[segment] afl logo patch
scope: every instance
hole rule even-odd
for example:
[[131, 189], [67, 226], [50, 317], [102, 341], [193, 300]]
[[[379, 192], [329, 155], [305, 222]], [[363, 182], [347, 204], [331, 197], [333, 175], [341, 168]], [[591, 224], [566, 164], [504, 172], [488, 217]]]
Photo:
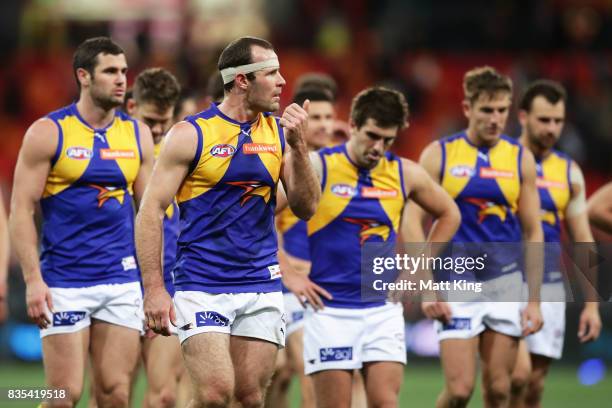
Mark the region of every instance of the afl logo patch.
[[234, 146], [227, 144], [217, 144], [211, 148], [210, 152], [211, 156], [224, 158], [232, 156], [235, 153], [236, 149]]
[[345, 184], [335, 184], [331, 186], [331, 191], [334, 195], [345, 198], [351, 198], [357, 195], [358, 192], [356, 188], [352, 186]]
[[461, 178], [464, 177], [473, 177], [475, 173], [475, 171], [473, 167], [464, 165], [458, 165], [451, 168], [450, 172], [452, 176]]
[[67, 149], [66, 153], [67, 157], [77, 160], [91, 159], [93, 157], [93, 153], [91, 149], [86, 148], [82, 147], [71, 147]]

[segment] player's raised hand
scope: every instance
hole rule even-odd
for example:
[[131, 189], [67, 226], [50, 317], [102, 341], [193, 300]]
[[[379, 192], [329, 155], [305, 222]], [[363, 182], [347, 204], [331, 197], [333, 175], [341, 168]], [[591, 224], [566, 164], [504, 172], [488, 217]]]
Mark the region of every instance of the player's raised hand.
[[527, 306], [523, 310], [521, 314], [522, 336], [524, 337], [537, 332], [542, 328], [543, 322], [540, 306], [539, 302], [529, 302]]
[[602, 325], [597, 303], [593, 302], [586, 305], [581, 313], [579, 321], [578, 337], [581, 343], [583, 343], [596, 340], [599, 336]]
[[169, 294], [164, 287], [157, 287], [145, 291], [144, 302], [144, 309], [146, 326], [154, 332], [166, 336], [171, 336], [170, 323], [176, 327], [176, 318], [173, 304]]
[[292, 148], [296, 148], [301, 143], [303, 143], [303, 136], [307, 128], [308, 118], [308, 109], [310, 104], [310, 100], [305, 100], [302, 107], [295, 103], [293, 103], [286, 107], [280, 120], [280, 124], [285, 128], [285, 137], [287, 142]]
[[36, 279], [26, 284], [26, 300], [28, 315], [33, 322], [37, 324], [39, 328], [43, 329], [48, 327], [52, 322], [48, 312], [53, 313], [53, 307], [50, 290], [45, 282], [41, 279]]

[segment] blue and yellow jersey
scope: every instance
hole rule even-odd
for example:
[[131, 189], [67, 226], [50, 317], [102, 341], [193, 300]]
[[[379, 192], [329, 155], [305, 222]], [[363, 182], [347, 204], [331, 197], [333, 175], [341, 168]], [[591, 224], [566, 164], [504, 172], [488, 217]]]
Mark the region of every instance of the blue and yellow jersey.
[[[517, 213], [521, 184], [521, 164], [523, 148], [517, 141], [504, 134], [494, 146], [475, 146], [469, 140], [465, 131], [440, 140], [442, 157], [441, 164], [441, 185], [457, 203], [462, 216], [462, 221], [458, 230], [452, 241], [456, 243], [477, 243], [520, 242], [522, 237], [520, 224]], [[487, 267], [473, 278], [465, 274], [457, 277], [468, 279], [488, 280], [505, 273], [521, 270], [522, 259], [511, 251], [501, 251], [494, 254], [488, 254]]]
[[[541, 216], [545, 242], [550, 243], [560, 243], [561, 237], [561, 225], [564, 218], [565, 211], [571, 197], [571, 191], [570, 172], [572, 160], [567, 156], [559, 151], [554, 150], [544, 158], [536, 159], [537, 185], [541, 203]], [[547, 245], [545, 261], [544, 278], [544, 283], [560, 282], [562, 278], [561, 269], [561, 246]]]
[[134, 228], [133, 184], [138, 174], [142, 160], [137, 121], [116, 110], [115, 119], [104, 129], [93, 129], [80, 115], [74, 104], [47, 115], [58, 126], [58, 143], [41, 201], [43, 218], [41, 268], [45, 282], [51, 287], [83, 287], [101, 284], [133, 282], [139, 280], [139, 273], [135, 256]]
[[[163, 237], [164, 241], [163, 264], [163, 275], [165, 287], [171, 296], [174, 296], [173, 269], [176, 261], [177, 245], [178, 238], [180, 231], [180, 223], [179, 210], [176, 201], [174, 201], [167, 209], [163, 221]], [[163, 144], [163, 140], [154, 146], [154, 155], [156, 159], [159, 155], [160, 151]]]
[[213, 293], [271, 292], [281, 290], [280, 271], [277, 259], [277, 243], [274, 225], [275, 194], [280, 173], [285, 144], [283, 132], [278, 119], [270, 114], [259, 114], [255, 121], [242, 123], [229, 118], [214, 105], [210, 109], [185, 119], [196, 128], [198, 140], [197, 150], [188, 174], [179, 189], [177, 199], [180, 208], [181, 230], [178, 242], [178, 254], [174, 274], [176, 290], [197, 290]]
[[310, 279], [331, 293], [334, 300], [323, 300], [327, 305], [346, 308], [359, 308], [377, 306], [384, 302], [364, 302], [361, 296], [361, 257], [363, 244], [374, 242], [386, 242], [394, 247], [406, 198], [403, 180], [401, 159], [387, 152], [374, 169], [369, 170], [357, 167], [348, 156], [345, 144], [334, 147], [322, 149], [319, 153], [323, 164], [322, 195], [317, 211], [307, 224], [312, 265], [310, 275]]
[[310, 261], [310, 259], [306, 222], [295, 216], [288, 205], [276, 216], [277, 232], [282, 235], [283, 244], [283, 248], [287, 254], [306, 261]]

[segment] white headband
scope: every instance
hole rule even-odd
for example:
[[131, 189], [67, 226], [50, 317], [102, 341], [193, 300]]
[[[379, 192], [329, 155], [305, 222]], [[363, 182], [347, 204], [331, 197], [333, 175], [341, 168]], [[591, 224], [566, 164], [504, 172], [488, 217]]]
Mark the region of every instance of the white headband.
[[279, 62], [277, 58], [273, 58], [267, 60], [249, 64], [242, 65], [235, 67], [231, 67], [220, 70], [224, 85], [233, 81], [237, 74], [246, 74], [258, 71], [263, 69], [274, 68], [278, 69], [280, 67]]

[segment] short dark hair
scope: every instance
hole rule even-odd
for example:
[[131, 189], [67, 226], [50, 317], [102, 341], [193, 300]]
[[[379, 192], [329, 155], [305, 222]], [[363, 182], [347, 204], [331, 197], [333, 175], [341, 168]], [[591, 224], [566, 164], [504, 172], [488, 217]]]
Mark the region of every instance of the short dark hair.
[[93, 78], [95, 68], [98, 63], [97, 55], [104, 54], [117, 55], [124, 54], [124, 50], [116, 43], [108, 37], [95, 37], [86, 40], [78, 46], [73, 56], [73, 71], [77, 84], [80, 90], [80, 83], [78, 80], [77, 69], [81, 68], [87, 70]]
[[206, 95], [211, 97], [214, 102], [219, 103], [223, 100], [224, 96], [224, 86], [221, 74], [217, 70], [209, 76], [206, 87]]
[[337, 93], [338, 89], [336, 81], [329, 75], [324, 73], [312, 72], [314, 73], [307, 73], [300, 76], [296, 79], [295, 88], [296, 89], [295, 93], [297, 94], [300, 90], [308, 88], [321, 88], [327, 90], [331, 95], [334, 103], [337, 97]]
[[481, 94], [485, 94], [491, 97], [500, 92], [506, 92], [512, 95], [512, 82], [509, 77], [501, 74], [493, 68], [489, 66], [484, 66], [472, 69], [465, 74], [463, 82], [464, 98], [472, 104], [477, 101]]
[[156, 67], [146, 69], [137, 76], [133, 88], [133, 97], [137, 104], [152, 103], [160, 110], [166, 110], [175, 106], [180, 94], [180, 86], [178, 81], [174, 75], [165, 69]]
[[537, 96], [542, 96], [549, 102], [554, 105], [560, 101], [565, 102], [567, 95], [565, 88], [558, 82], [544, 79], [540, 79], [529, 84], [522, 97], [519, 104], [519, 109], [529, 112], [532, 109], [533, 101]]
[[352, 102], [350, 117], [357, 128], [361, 128], [366, 122], [370, 118], [375, 120], [377, 126], [384, 128], [389, 128], [395, 126], [401, 128], [405, 127], [408, 117], [408, 106], [404, 95], [398, 91], [382, 87], [372, 87], [362, 91], [355, 96]]
[[[252, 63], [252, 46], [259, 46], [265, 49], [273, 50], [272, 44], [266, 40], [257, 37], [245, 36], [246, 37], [241, 37], [233, 41], [225, 47], [220, 56], [217, 64], [219, 71], [231, 67], [235, 67]], [[235, 81], [232, 81], [224, 85], [224, 90], [228, 91], [232, 89]], [[255, 77], [254, 73], [246, 74], [247, 80], [253, 80]]]
[[293, 97], [293, 102], [301, 106], [303, 105], [304, 101], [308, 99], [312, 102], [328, 102], [333, 104], [334, 101], [331, 93], [327, 89], [315, 87], [308, 88], [303, 88], [296, 93]]

